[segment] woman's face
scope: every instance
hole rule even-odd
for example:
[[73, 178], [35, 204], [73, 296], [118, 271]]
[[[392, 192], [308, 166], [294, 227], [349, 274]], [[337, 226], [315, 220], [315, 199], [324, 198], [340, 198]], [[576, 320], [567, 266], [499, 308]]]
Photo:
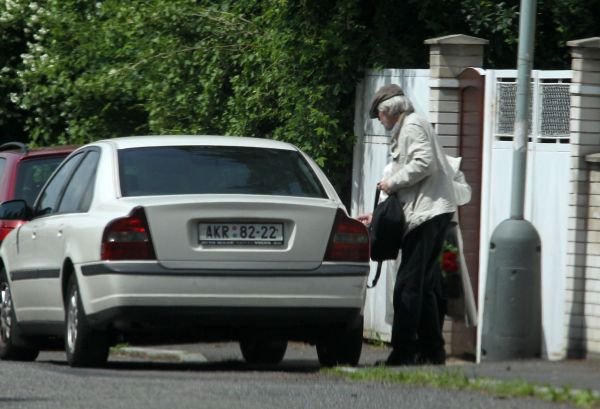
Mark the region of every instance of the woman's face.
[[386, 130], [391, 131], [394, 126], [397, 120], [397, 117], [389, 115], [387, 112], [379, 111], [378, 114], [378, 118], [379, 120]]

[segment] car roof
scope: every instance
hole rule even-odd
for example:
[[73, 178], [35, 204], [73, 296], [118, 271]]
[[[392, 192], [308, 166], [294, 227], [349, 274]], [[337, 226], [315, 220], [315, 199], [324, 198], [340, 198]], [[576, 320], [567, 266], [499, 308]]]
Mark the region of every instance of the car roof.
[[187, 146], [191, 145], [234, 146], [265, 148], [292, 150], [298, 149], [289, 143], [268, 139], [233, 136], [201, 135], [152, 135], [150, 136], [137, 136], [123, 137], [101, 140], [89, 145], [104, 143], [112, 144], [117, 149], [124, 149], [142, 147], [175, 146]]
[[31, 157], [46, 156], [60, 154], [68, 154], [76, 149], [79, 146], [59, 146], [55, 147], [50, 147], [38, 148], [30, 149], [25, 156], [27, 157]]
[[23, 144], [18, 143], [18, 144], [7, 143], [7, 144], [0, 145], [0, 153], [4, 155], [14, 155], [23, 159], [33, 157], [56, 155], [62, 154], [67, 155], [78, 147], [76, 146], [67, 145], [61, 146], [41, 147], [31, 148]]

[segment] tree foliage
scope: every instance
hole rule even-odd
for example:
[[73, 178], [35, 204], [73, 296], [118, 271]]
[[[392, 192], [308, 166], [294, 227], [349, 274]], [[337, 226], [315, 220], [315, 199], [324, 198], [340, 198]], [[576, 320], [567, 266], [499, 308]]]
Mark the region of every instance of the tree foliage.
[[24, 124], [26, 113], [19, 105], [20, 85], [17, 69], [22, 66], [21, 56], [27, 49], [27, 39], [31, 37], [30, 32], [26, 34], [25, 29], [25, 22], [27, 14], [23, 7], [12, 7], [10, 2], [0, 3], [0, 58], [0, 135], [10, 135], [10, 140], [25, 140]]
[[[486, 57], [490, 68], [515, 67], [518, 36], [518, 1], [464, 0], [241, 0], [47, 0], [38, 3], [27, 0], [0, 0], [0, 94], [5, 96], [0, 103], [0, 134], [3, 139], [25, 138], [32, 144], [80, 143], [130, 134], [229, 134], [272, 138], [292, 142], [317, 159], [347, 199], [353, 143], [354, 90], [366, 67], [426, 67], [428, 53], [424, 39], [461, 32], [491, 40]], [[535, 66], [542, 68], [568, 68], [566, 41], [594, 35], [600, 0], [539, 0]]]
[[27, 16], [26, 29], [39, 34], [22, 56], [19, 72], [22, 88], [15, 101], [30, 113], [24, 122], [31, 142], [36, 144], [77, 143], [129, 134], [228, 134], [275, 138], [295, 143], [308, 153], [336, 179], [347, 179], [353, 141], [352, 127], [354, 90], [361, 71], [359, 61], [364, 61], [364, 48], [356, 46], [363, 41], [364, 28], [359, 22], [359, 4], [342, 1], [244, 1], [146, 0], [118, 1], [47, 0], [44, 5], [13, 0]]
[[[599, 35], [597, 17], [600, 13], [600, 0], [537, 0], [536, 15], [535, 48], [534, 65], [535, 69], [570, 69], [570, 58], [569, 51], [566, 45], [567, 41], [593, 37]], [[492, 68], [516, 68], [519, 25], [520, 0], [464, 0], [463, 5], [465, 19], [472, 34], [486, 39], [490, 41], [487, 53], [487, 65]]]

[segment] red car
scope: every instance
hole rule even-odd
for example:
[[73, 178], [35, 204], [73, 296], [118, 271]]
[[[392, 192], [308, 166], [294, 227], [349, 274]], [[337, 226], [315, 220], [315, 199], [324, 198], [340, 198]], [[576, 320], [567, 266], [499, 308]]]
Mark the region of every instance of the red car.
[[[66, 156], [74, 150], [75, 146], [67, 146], [29, 149], [25, 144], [18, 142], [9, 142], [0, 145], [0, 203], [15, 199], [24, 199], [28, 205], [32, 206], [41, 188], [57, 166]], [[11, 230], [24, 222], [20, 220], [4, 220], [0, 214], [0, 243]]]

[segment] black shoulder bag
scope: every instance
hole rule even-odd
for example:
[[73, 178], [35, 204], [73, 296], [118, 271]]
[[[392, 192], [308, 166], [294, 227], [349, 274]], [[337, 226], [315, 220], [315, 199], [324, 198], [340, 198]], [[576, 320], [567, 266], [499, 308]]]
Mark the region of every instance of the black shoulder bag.
[[395, 194], [389, 195], [383, 202], [379, 203], [380, 189], [376, 189], [374, 210], [372, 216], [372, 220], [369, 226], [370, 246], [370, 258], [374, 261], [378, 261], [375, 279], [368, 288], [372, 288], [376, 285], [381, 273], [381, 266], [383, 261], [396, 259], [402, 244], [406, 222], [402, 203]]

